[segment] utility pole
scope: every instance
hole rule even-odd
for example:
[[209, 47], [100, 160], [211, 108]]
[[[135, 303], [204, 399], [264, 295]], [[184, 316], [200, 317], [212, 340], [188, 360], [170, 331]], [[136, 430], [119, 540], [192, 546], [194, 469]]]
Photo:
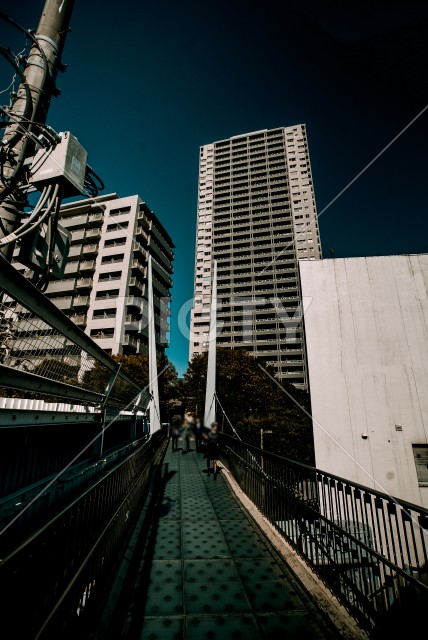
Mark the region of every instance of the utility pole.
[[[54, 84], [58, 71], [64, 71], [65, 67], [60, 62], [67, 32], [70, 31], [70, 21], [74, 0], [46, 0], [37, 31], [32, 38], [33, 42], [25, 68], [22, 72], [16, 67], [22, 80], [14, 101], [8, 112], [9, 120], [3, 136], [3, 147], [6, 155], [3, 165], [3, 173], [0, 183], [0, 239], [7, 237], [16, 229], [25, 204], [26, 196], [19, 188], [23, 178], [24, 164], [25, 160], [34, 154], [34, 137], [32, 133], [34, 123], [45, 123], [51, 99], [59, 93]], [[4, 256], [11, 262], [13, 251], [13, 243], [5, 246], [2, 250]]]

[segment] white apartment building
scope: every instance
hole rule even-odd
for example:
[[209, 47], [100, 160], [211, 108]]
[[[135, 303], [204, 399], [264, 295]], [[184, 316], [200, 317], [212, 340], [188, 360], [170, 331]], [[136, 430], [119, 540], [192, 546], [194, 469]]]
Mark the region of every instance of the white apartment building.
[[217, 261], [218, 273], [217, 284], [218, 312], [217, 343], [221, 347], [249, 349], [260, 360], [275, 366], [279, 378], [288, 380], [301, 388], [307, 388], [307, 375], [302, 322], [302, 304], [299, 286], [298, 260], [320, 260], [321, 248], [305, 124], [290, 127], [257, 131], [202, 146], [200, 150], [198, 208], [195, 266], [194, 305], [191, 313], [190, 356], [207, 351], [211, 302], [211, 279], [213, 260]]
[[148, 353], [147, 310], [147, 256], [152, 256], [156, 343], [160, 351], [168, 346], [169, 320], [169, 307], [173, 254], [172, 240], [158, 219], [145, 202], [137, 195], [121, 198], [114, 193], [108, 195], [62, 204], [60, 211], [60, 224], [71, 233], [71, 245], [63, 279], [51, 281], [45, 294], [67, 315], [102, 347], [107, 353], [116, 354]]

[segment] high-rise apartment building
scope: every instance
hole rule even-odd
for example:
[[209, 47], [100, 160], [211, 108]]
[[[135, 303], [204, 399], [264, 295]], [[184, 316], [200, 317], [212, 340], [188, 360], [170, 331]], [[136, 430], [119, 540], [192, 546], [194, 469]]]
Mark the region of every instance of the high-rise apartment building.
[[63, 279], [51, 281], [45, 294], [67, 315], [102, 347], [107, 353], [118, 354], [148, 353], [147, 310], [147, 256], [152, 255], [152, 273], [155, 313], [155, 330], [157, 347], [162, 351], [167, 345], [169, 326], [169, 304], [174, 244], [158, 218], [138, 195], [122, 198], [115, 194], [103, 196], [62, 204], [60, 211], [60, 224], [71, 232], [71, 245]]
[[322, 258], [306, 131], [304, 124], [290, 127], [252, 132], [202, 146], [200, 150], [198, 208], [195, 269], [194, 304], [191, 315], [190, 357], [208, 349], [211, 300], [211, 283], [213, 260], [217, 260], [218, 346], [247, 349], [261, 360], [275, 366], [279, 378], [286, 379], [303, 389], [308, 385], [302, 323], [302, 304], [299, 286], [298, 259], [316, 260]]

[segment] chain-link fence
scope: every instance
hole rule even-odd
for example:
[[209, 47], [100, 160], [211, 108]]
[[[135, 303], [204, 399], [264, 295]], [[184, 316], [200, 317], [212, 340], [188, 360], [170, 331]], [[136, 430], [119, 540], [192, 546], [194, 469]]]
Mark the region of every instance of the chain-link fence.
[[120, 369], [120, 365], [109, 356], [88, 336], [5, 260], [1, 258], [0, 287], [0, 385], [3, 395], [13, 395], [31, 397], [39, 396], [62, 399], [67, 398], [85, 404], [100, 404], [104, 406], [113, 406], [121, 409], [137, 407], [145, 409], [150, 398], [146, 389], [142, 389], [130, 376]]

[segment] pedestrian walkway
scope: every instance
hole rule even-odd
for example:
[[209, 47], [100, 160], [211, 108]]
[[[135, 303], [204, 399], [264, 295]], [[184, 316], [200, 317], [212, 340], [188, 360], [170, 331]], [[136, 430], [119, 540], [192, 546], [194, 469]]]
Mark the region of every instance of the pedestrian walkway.
[[192, 451], [183, 455], [181, 451], [172, 452], [170, 443], [163, 464], [163, 494], [149, 536], [149, 540], [140, 571], [140, 585], [128, 617], [128, 633], [123, 637], [144, 640], [170, 640], [178, 638], [188, 640], [237, 640], [297, 638], [301, 640], [338, 638], [337, 634], [314, 606], [262, 532], [245, 512], [231, 491], [221, 470], [216, 480], [206, 472], [206, 460], [197, 452]]

